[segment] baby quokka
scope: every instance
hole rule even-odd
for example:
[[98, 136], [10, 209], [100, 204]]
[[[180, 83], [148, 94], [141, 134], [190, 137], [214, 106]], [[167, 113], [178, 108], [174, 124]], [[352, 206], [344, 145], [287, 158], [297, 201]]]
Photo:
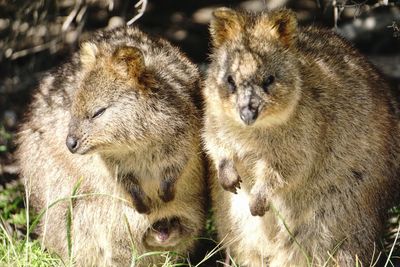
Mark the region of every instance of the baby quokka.
[[320, 266], [324, 265], [355, 266], [356, 258], [365, 265], [370, 263], [385, 221], [387, 208], [391, 206], [399, 190], [399, 145], [398, 106], [390, 92], [388, 85], [368, 62], [344, 40], [331, 31], [314, 27], [300, 28], [293, 13], [286, 9], [256, 14], [222, 8], [216, 10], [210, 28], [213, 47], [210, 66], [204, 88], [205, 106], [205, 125], [203, 137], [207, 153], [212, 159], [218, 174], [212, 185], [212, 198], [215, 210], [218, 232], [236, 263], [246, 266]]

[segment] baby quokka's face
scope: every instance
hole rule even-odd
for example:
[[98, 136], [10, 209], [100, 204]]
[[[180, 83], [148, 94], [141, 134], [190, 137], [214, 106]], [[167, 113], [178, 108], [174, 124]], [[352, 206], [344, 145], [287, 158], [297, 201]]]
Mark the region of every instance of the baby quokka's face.
[[154, 223], [148, 230], [144, 236], [144, 243], [149, 247], [153, 249], [166, 249], [174, 247], [184, 240], [183, 239], [184, 231], [180, 221], [178, 217], [168, 218], [162, 219]]
[[283, 123], [292, 113], [300, 97], [300, 79], [298, 67], [298, 60], [295, 55], [295, 40], [296, 28], [295, 19], [292, 14], [287, 11], [265, 14], [261, 14], [257, 16], [241, 13], [225, 8], [214, 12], [214, 20], [211, 24], [211, 32], [213, 40], [214, 50], [212, 57], [213, 61], [209, 73], [208, 79], [217, 87], [210, 90], [216, 90], [224, 113], [238, 123], [244, 126], [256, 125], [265, 126]]
[[81, 49], [82, 75], [81, 81], [72, 100], [69, 130], [66, 140], [66, 144], [71, 153], [84, 154], [91, 152], [121, 149], [125, 145], [144, 138], [146, 134], [146, 123], [142, 121], [148, 114], [148, 98], [146, 94], [145, 82], [139, 82], [139, 78], [143, 77], [144, 68], [143, 56], [137, 48], [129, 47], [121, 47], [110, 53], [99, 48], [93, 44], [85, 43]]

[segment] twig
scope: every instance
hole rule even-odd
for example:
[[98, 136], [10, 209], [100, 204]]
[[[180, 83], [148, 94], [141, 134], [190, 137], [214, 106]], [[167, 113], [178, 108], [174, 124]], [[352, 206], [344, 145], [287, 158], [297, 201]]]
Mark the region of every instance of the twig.
[[337, 1], [335, 0], [332, 1], [334, 20], [334, 26], [335, 30], [337, 28], [338, 14], [338, 10]]
[[86, 14], [87, 7], [85, 4], [80, 10], [76, 16], [76, 22], [79, 23], [83, 20], [85, 14]]
[[352, 1], [351, 0], [351, 4], [346, 4], [348, 3], [342, 4], [338, 4], [334, 3], [337, 2], [334, 0], [333, 1], [332, 6], [337, 5], [338, 7], [345, 8], [360, 8], [364, 6], [366, 6], [368, 11], [378, 8], [382, 6], [398, 6], [399, 4], [395, 2], [390, 2], [390, 3], [384, 0], [382, 2], [378, 2], [374, 4], [371, 5], [367, 4], [368, 0], [364, 0], [363, 2], [359, 3]]
[[147, 5], [148, 1], [146, 0], [139, 0], [135, 5], [136, 10], [138, 7], [139, 9], [138, 14], [133, 17], [132, 19], [127, 22], [127, 26], [130, 26], [132, 24], [141, 17], [142, 17], [145, 12]]
[[48, 49], [54, 45], [56, 45], [61, 42], [57, 37], [56, 39], [52, 40], [49, 42], [33, 47], [17, 51], [11, 54], [10, 57], [12, 60], [19, 59], [17, 58], [23, 57], [29, 54], [32, 54], [43, 51]]
[[398, 237], [399, 239], [400, 229], [400, 222], [399, 220], [398, 228], [395, 238], [395, 239], [392, 246], [389, 254], [387, 258], [387, 260], [384, 266], [388, 266], [389, 262], [391, 263], [390, 259], [393, 253], [395, 247], [397, 243]]
[[[367, 11], [371, 11], [382, 6], [396, 6], [399, 4], [391, 1], [390, 4], [388, 0], [382, 0], [372, 5], [367, 5], [368, 0], [365, 0], [359, 3], [358, 3], [354, 1], [344, 1], [344, 3], [339, 2], [339, 4], [337, 0], [332, 0], [333, 13], [334, 19], [334, 27], [337, 28], [337, 23], [339, 19], [341, 12], [346, 8], [356, 8], [358, 13], [362, 14], [360, 13]], [[363, 11], [358, 11], [362, 9], [363, 7]], [[350, 2], [349, 4], [346, 2]]]
[[370, 6], [369, 5], [369, 10], [372, 10], [378, 8], [382, 6], [388, 6], [390, 7], [399, 6], [399, 3], [397, 2], [384, 2], [386, 1], [382, 2], [382, 3], [380, 2], [376, 3]]
[[67, 18], [64, 22], [62, 26], [62, 31], [64, 32], [68, 29], [70, 25], [77, 15], [81, 7], [84, 2], [84, 0], [77, 0], [75, 4], [74, 8], [71, 12], [67, 17]]
[[226, 247], [225, 253], [226, 251], [226, 256], [224, 264], [227, 266], [230, 266], [230, 251], [229, 246], [227, 249]]
[[362, 1], [364, 2], [358, 3], [357, 3], [353, 1], [352, 2], [351, 0], [352, 4], [348, 4], [346, 3], [347, 1], [343, 4], [339, 4], [337, 5], [338, 7], [347, 8], [353, 7], [357, 8], [363, 6], [364, 4], [365, 6], [368, 1], [369, 0], [366, 0]]
[[114, 9], [114, 1], [113, 0], [109, 0], [108, 3], [108, 10], [111, 11]]

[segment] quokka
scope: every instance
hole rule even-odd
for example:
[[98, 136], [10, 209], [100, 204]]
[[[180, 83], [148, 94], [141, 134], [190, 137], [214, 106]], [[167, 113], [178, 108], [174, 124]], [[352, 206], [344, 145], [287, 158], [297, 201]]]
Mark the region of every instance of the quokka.
[[219, 236], [236, 262], [244, 266], [355, 266], [356, 260], [368, 265], [378, 254], [376, 246], [382, 230], [387, 211], [400, 192], [399, 167], [399, 110], [387, 84], [370, 64], [342, 38], [330, 31], [313, 27], [299, 28], [294, 13], [286, 9], [256, 14], [222, 8], [216, 10], [210, 27], [213, 49], [204, 89], [205, 105], [205, 123], [203, 137], [207, 153], [211, 158], [218, 173], [218, 179], [213, 180], [212, 197]]
[[[152, 38], [134, 28], [121, 28], [112, 32], [100, 31], [81, 46], [80, 52], [74, 55], [70, 61], [44, 78], [34, 96], [25, 122], [20, 130], [18, 155], [30, 205], [38, 212], [60, 199], [67, 198], [47, 210], [40, 223], [39, 234], [46, 247], [66, 259], [70, 258], [79, 266], [129, 266], [134, 258], [152, 250], [163, 251], [169, 250], [182, 254], [190, 253], [203, 227], [205, 216], [205, 174], [201, 152], [200, 127], [200, 109], [196, 107], [200, 90], [200, 80], [197, 68], [177, 49], [164, 40]], [[165, 258], [160, 255], [151, 255], [142, 258], [136, 265], [162, 264]], [[71, 231], [72, 251], [68, 251], [67, 233]], [[72, 217], [70, 230], [65, 222]], [[72, 209], [72, 216], [67, 212]]]

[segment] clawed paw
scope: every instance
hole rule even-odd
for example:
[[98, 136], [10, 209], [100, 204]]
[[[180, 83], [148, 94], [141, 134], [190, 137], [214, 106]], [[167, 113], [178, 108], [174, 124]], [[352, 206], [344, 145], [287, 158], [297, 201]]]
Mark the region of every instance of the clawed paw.
[[226, 179], [222, 180], [221, 181], [221, 186], [227, 191], [231, 192], [235, 194], [237, 194], [237, 189], [241, 189], [240, 183], [243, 182], [238, 174], [235, 179], [231, 180]]
[[269, 209], [269, 205], [266, 199], [260, 196], [256, 197], [251, 197], [249, 205], [250, 209], [250, 212], [252, 216], [264, 216], [265, 212], [267, 212]]
[[158, 194], [159, 198], [164, 202], [168, 202], [172, 201], [175, 197], [175, 192], [173, 190], [165, 191], [162, 190], [161, 192], [159, 189]]
[[161, 180], [160, 188], [158, 191], [158, 195], [160, 199], [164, 202], [168, 202], [172, 201], [175, 197], [175, 184], [171, 179]]
[[134, 185], [130, 190], [130, 192], [132, 199], [133, 204], [138, 213], [145, 214], [149, 214], [151, 211], [150, 206], [151, 208], [151, 201], [149, 197], [147, 196], [139, 185]]
[[224, 160], [222, 160], [219, 165], [218, 172], [218, 178], [221, 185], [224, 189], [235, 194], [237, 193], [237, 189], [241, 189], [240, 184], [242, 181], [236, 170], [232, 161]]
[[150, 214], [151, 212], [151, 210], [150, 210], [149, 206], [145, 205], [146, 204], [140, 203], [138, 206], [138, 203], [135, 203], [135, 207], [137, 212], [141, 214]]

